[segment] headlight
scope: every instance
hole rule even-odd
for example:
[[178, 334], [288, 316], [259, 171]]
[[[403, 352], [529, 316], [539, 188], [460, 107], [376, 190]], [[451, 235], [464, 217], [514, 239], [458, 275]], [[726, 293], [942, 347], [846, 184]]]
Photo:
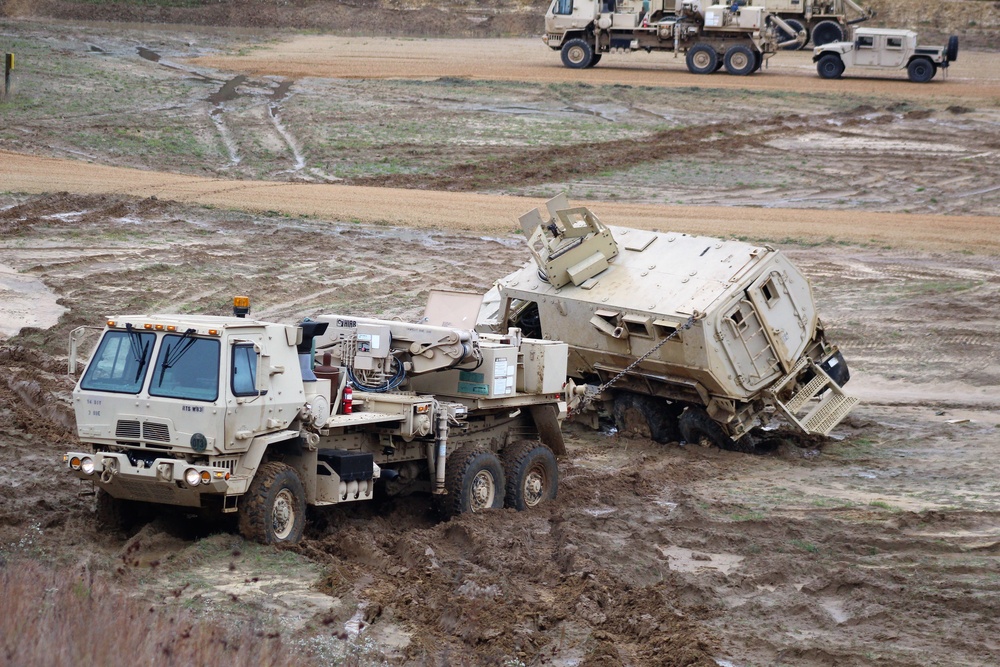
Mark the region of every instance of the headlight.
[[84, 473], [88, 474], [93, 474], [95, 468], [95, 464], [93, 459], [89, 457], [86, 457], [82, 459], [80, 467]]
[[201, 481], [201, 477], [198, 471], [192, 468], [188, 468], [185, 472], [184, 478], [186, 483], [192, 487], [198, 486]]
[[72, 457], [69, 462], [71, 469], [76, 471], [80, 470], [81, 466], [81, 461], [79, 457]]

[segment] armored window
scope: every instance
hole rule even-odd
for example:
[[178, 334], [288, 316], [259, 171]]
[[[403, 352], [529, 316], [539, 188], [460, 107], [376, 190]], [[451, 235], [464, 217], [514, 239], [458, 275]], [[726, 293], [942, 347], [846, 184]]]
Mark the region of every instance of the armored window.
[[736, 326], [737, 330], [742, 330], [746, 328], [747, 324], [743, 314], [739, 308], [738, 308], [729, 315], [729, 319], [731, 319]]
[[255, 396], [267, 392], [259, 392], [256, 388], [256, 378], [259, 356], [251, 343], [240, 343], [233, 346], [230, 384], [233, 396]]
[[780, 295], [773, 278], [771, 278], [764, 283], [761, 287], [761, 292], [768, 306], [772, 306], [778, 299]]
[[569, 15], [573, 13], [573, 0], [555, 0], [553, 7], [553, 13], [559, 15]]
[[658, 338], [669, 338], [671, 342], [679, 342], [681, 339], [681, 334], [676, 324], [665, 320], [658, 319], [653, 321], [653, 326], [655, 333]]
[[857, 44], [858, 48], [873, 48], [874, 44], [874, 36], [862, 36], [858, 38]]
[[895, 37], [887, 38], [886, 47], [890, 49], [902, 49], [902, 38]]
[[149, 390], [150, 395], [173, 398], [204, 401], [214, 401], [218, 397], [220, 344], [218, 340], [197, 338], [186, 335], [165, 335], [160, 345], [160, 351], [155, 363]]
[[99, 347], [88, 365], [81, 383], [81, 389], [119, 393], [137, 394], [141, 389], [145, 379], [155, 340], [155, 333], [128, 331], [109, 331], [101, 341]]
[[624, 315], [622, 318], [622, 324], [631, 336], [636, 336], [641, 337], [652, 338], [651, 322], [651, 318], [647, 316], [631, 315]]

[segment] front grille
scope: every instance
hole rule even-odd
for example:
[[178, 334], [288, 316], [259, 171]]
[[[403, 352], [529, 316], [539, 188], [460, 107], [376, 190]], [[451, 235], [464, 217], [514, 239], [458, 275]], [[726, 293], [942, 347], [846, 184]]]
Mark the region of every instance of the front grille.
[[162, 442], [170, 442], [170, 437], [169, 428], [167, 424], [156, 423], [152, 422], [143, 422], [143, 439]]
[[232, 474], [234, 474], [237, 460], [236, 456], [231, 458], [220, 458], [212, 460], [210, 464], [212, 467], [225, 469]]
[[136, 440], [140, 439], [140, 423], [137, 421], [125, 421], [121, 420], [117, 422], [116, 433], [116, 437], [121, 439]]

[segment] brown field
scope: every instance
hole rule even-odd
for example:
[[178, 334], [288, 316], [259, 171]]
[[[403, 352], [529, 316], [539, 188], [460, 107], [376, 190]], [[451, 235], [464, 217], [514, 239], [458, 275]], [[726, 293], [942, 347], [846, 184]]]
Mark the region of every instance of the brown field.
[[[173, 664], [191, 660], [243, 661], [249, 646], [263, 663], [437, 665], [993, 665], [1000, 654], [1000, 486], [992, 466], [1000, 451], [1000, 241], [1000, 89], [994, 53], [965, 54], [947, 78], [922, 87], [894, 78], [821, 82], [801, 54], [782, 54], [761, 77], [694, 77], [656, 56], [604, 61], [582, 81], [535, 41], [299, 37], [281, 42], [201, 30], [0, 21], [24, 59], [15, 98], [0, 111], [0, 435], [0, 593], [44, 610], [39, 624], [0, 623], [3, 659], [16, 664]], [[809, 275], [830, 338], [844, 349], [862, 405], [826, 440], [786, 437], [776, 452], [756, 457], [569, 427], [558, 500], [535, 513], [505, 511], [438, 522], [420, 496], [316, 513], [301, 547], [281, 551], [245, 543], [230, 526], [166, 512], [130, 535], [102, 534], [94, 528], [91, 496], [61, 469], [60, 454], [75, 441], [65, 347], [69, 330], [126, 311], [225, 313], [232, 294], [251, 293], [256, 317], [284, 321], [334, 311], [415, 318], [430, 287], [481, 291], [528, 258], [515, 218], [563, 189], [610, 224], [745, 238], [777, 244]], [[133, 617], [119, 653], [72, 643], [95, 627], [112, 628], [108, 606]], [[506, 54], [485, 78], [482, 58]], [[157, 61], [136, 54], [140, 45], [163, 57]]]

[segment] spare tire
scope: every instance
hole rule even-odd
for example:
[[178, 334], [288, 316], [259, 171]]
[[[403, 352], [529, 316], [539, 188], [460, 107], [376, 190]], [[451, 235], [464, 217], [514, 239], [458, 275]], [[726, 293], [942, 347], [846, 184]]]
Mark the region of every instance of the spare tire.
[[959, 48], [959, 37], [954, 35], [949, 37], [946, 50], [946, 58], [949, 63], [957, 61], [957, 59]]
[[822, 46], [830, 43], [843, 41], [844, 37], [843, 29], [837, 22], [830, 20], [824, 20], [814, 26], [811, 32], [811, 38], [812, 42], [815, 47]]

